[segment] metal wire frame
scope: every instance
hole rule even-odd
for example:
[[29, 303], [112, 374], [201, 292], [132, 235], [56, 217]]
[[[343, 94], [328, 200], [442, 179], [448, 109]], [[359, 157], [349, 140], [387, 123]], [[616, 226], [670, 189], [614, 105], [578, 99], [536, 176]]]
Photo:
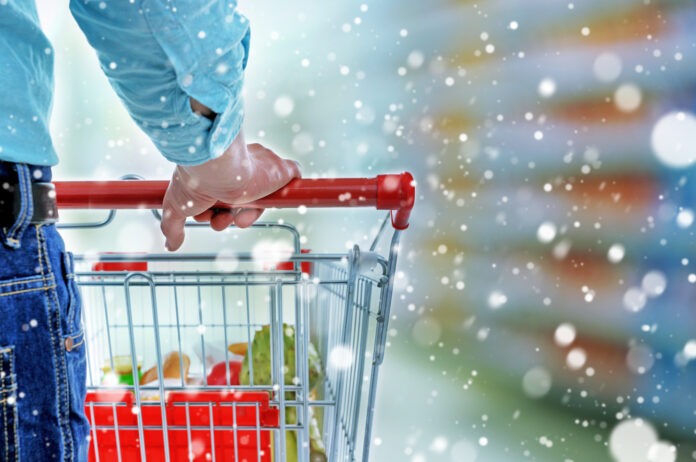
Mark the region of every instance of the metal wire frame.
[[[149, 406], [161, 406], [162, 426], [145, 426], [139, 411], [137, 427], [119, 425], [115, 410], [125, 403], [90, 403], [89, 411], [94, 419], [94, 407], [112, 406], [114, 425], [92, 427], [93, 444], [98, 445], [98, 430], [115, 430], [120, 455], [119, 430], [139, 431], [141, 460], [146, 460], [145, 431], [158, 430], [162, 432], [166, 460], [170, 460], [168, 437], [170, 431], [186, 431], [191, 449], [191, 432], [207, 430], [211, 435], [212, 460], [216, 460], [214, 439], [216, 431], [233, 430], [235, 434], [235, 454], [239, 454], [236, 447], [237, 431], [255, 431], [259, 443], [261, 431], [270, 429], [260, 425], [258, 417], [256, 426], [237, 426], [236, 407], [245, 403], [234, 403], [234, 423], [231, 427], [214, 426], [211, 418], [209, 427], [191, 425], [189, 411], [190, 406], [207, 406], [212, 417], [213, 403], [186, 403], [187, 425], [167, 426], [165, 399], [167, 392], [178, 390], [207, 390], [266, 391], [274, 393], [271, 402], [280, 412], [279, 426], [273, 429], [275, 460], [286, 460], [286, 430], [298, 432], [298, 460], [309, 460], [310, 406], [323, 419], [323, 436], [330, 460], [368, 460], [379, 367], [383, 358], [400, 231], [394, 233], [387, 260], [368, 251], [363, 256], [357, 246], [348, 254], [300, 254], [298, 234], [291, 225], [280, 225], [295, 237], [295, 253], [287, 259], [296, 263], [293, 271], [162, 271], [109, 273], [90, 271], [78, 272], [78, 281], [84, 290], [100, 290], [106, 329], [98, 333], [105, 335], [111, 367], [113, 371], [112, 329], [127, 329], [131, 353], [131, 367], [134, 378], [138, 371], [135, 329], [154, 328], [158, 376], [163, 378], [160, 328], [176, 329], [180, 366], [183, 371], [181, 330], [201, 326], [223, 328], [226, 345], [228, 327], [246, 328], [248, 344], [252, 355], [252, 331], [263, 323], [250, 321], [250, 288], [268, 288], [271, 339], [272, 385], [254, 384], [253, 361], [250, 361], [250, 386], [229, 386], [229, 365], [227, 348], [225, 358], [228, 386], [212, 386], [205, 383], [199, 388], [184, 384], [183, 373], [179, 386], [164, 385], [160, 380], [157, 387], [141, 387], [136, 379], [133, 386], [110, 386], [106, 388], [134, 391], [137, 410]], [[227, 318], [227, 309], [222, 309], [222, 323], [203, 323], [201, 307], [201, 288], [220, 287], [224, 308], [226, 287], [244, 288], [246, 298], [246, 323], [232, 323]], [[295, 357], [297, 385], [286, 385], [283, 379], [283, 301], [285, 288], [293, 288], [295, 295]], [[222, 256], [212, 254], [162, 255], [101, 255], [99, 261], [144, 261], [160, 263], [206, 262]], [[315, 342], [323, 341], [319, 347], [324, 373], [322, 396], [315, 400], [309, 400], [309, 369], [306, 358], [310, 338]], [[177, 288], [198, 290], [199, 324], [187, 323], [178, 317]], [[127, 323], [110, 322], [106, 292], [117, 286], [125, 287]], [[149, 288], [152, 311], [152, 324], [134, 322], [132, 288]], [[158, 320], [157, 289], [172, 287], [175, 301], [175, 322], [169, 324]], [[348, 367], [331, 365], [329, 355], [339, 345], [356, 354]], [[313, 280], [303, 279], [298, 264], [305, 261], [312, 262], [316, 268]], [[142, 402], [141, 391], [159, 391], [159, 402]], [[296, 423], [286, 423], [285, 412], [290, 406], [298, 409]], [[368, 358], [372, 358], [367, 399], [364, 394], [365, 383], [364, 376]], [[363, 268], [365, 260], [377, 265], [383, 274], [367, 273]], [[222, 257], [248, 262], [254, 260], [250, 254], [241, 253]], [[90, 390], [104, 389], [94, 379], [90, 370]], [[313, 304], [307, 302], [309, 291], [317, 291]], [[75, 260], [87, 263], [93, 259], [78, 256]], [[276, 227], [274, 223], [261, 223], [256, 227]], [[375, 250], [382, 228], [370, 249]], [[375, 288], [380, 292], [379, 299], [372, 298]], [[288, 392], [294, 394], [295, 399], [285, 399]], [[205, 342], [201, 333], [201, 344], [204, 352]], [[256, 403], [256, 416], [260, 412]]]

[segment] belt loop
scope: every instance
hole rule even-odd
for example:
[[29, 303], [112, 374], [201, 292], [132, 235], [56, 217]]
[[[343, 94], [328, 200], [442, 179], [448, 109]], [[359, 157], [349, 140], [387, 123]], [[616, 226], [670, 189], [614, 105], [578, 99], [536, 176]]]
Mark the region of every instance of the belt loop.
[[32, 220], [33, 214], [32, 182], [30, 168], [25, 164], [15, 164], [18, 178], [19, 209], [15, 223], [9, 228], [4, 237], [4, 244], [11, 248], [16, 249], [20, 248], [21, 244], [20, 240], [22, 235]]

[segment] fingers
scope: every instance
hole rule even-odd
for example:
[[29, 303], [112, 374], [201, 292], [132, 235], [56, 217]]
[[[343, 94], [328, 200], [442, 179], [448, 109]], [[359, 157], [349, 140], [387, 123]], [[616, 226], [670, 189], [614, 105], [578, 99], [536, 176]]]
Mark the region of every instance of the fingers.
[[222, 210], [215, 213], [210, 220], [210, 227], [216, 231], [221, 231], [227, 228], [234, 222], [235, 218], [235, 214], [233, 210]]
[[211, 208], [199, 214], [194, 216], [194, 220], [197, 222], [202, 223], [210, 222], [210, 221], [214, 214], [214, 212]]
[[216, 231], [222, 231], [234, 224], [240, 228], [246, 228], [250, 226], [260, 217], [264, 210], [262, 209], [249, 209], [220, 210], [216, 211], [208, 210], [194, 217], [197, 222], [209, 222], [212, 229]]
[[250, 226], [261, 216], [265, 209], [246, 208], [248, 209], [241, 209], [234, 218], [234, 222], [237, 227], [242, 228], [246, 228]]
[[288, 171], [291, 179], [294, 178], [301, 178], [301, 168], [299, 163], [295, 161], [287, 159], [283, 159], [286, 164], [286, 168]]

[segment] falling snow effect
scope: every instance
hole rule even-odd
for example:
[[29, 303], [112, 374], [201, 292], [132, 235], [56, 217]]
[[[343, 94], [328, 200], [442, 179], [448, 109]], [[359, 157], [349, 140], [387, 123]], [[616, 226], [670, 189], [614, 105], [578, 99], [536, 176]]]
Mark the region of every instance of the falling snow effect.
[[[696, 83], [695, 8], [689, 0], [599, 2], [373, 2], [319, 3], [302, 0], [285, 5], [241, 4], [253, 30], [244, 87], [245, 129], [248, 142], [261, 142], [302, 163], [304, 177], [368, 176], [405, 170], [414, 172], [419, 190], [414, 218], [401, 247], [375, 419], [371, 460], [403, 460], [409, 462], [683, 462], [695, 460], [696, 315], [691, 302], [696, 296], [696, 259], [693, 255], [696, 200], [696, 121], [693, 88]], [[55, 47], [58, 91], [52, 129], [62, 158], [55, 177], [112, 179], [131, 172], [155, 179], [168, 178], [171, 168], [122, 110], [65, 9], [43, 0], [39, 5]], [[295, 211], [267, 211], [263, 218], [297, 225], [301, 246], [316, 252], [368, 249], [384, 215], [366, 211], [320, 211], [305, 206]], [[238, 271], [244, 266], [231, 255], [238, 251], [251, 252], [256, 270], [272, 269], [292, 252], [287, 239], [268, 233], [255, 243], [238, 232], [209, 233], [187, 228], [186, 251], [216, 253], [215, 271]], [[68, 248], [93, 254], [103, 250], [162, 253], [161, 239], [149, 213], [136, 212], [133, 219], [118, 218], [110, 235], [65, 233]], [[341, 346], [328, 353], [330, 364], [342, 371], [358, 363], [359, 355]], [[194, 92], [199, 78], [194, 72], [180, 76], [186, 91]], [[210, 40], [211, 31], [192, 31], [192, 47]], [[210, 333], [196, 318], [190, 328], [193, 334]], [[230, 65], [211, 69], [217, 78], [230, 73]], [[18, 123], [8, 115], [0, 130]], [[309, 288], [305, 297], [317, 297], [318, 288]], [[365, 356], [366, 376], [374, 358]], [[111, 70], [125, 69], [120, 61]]]

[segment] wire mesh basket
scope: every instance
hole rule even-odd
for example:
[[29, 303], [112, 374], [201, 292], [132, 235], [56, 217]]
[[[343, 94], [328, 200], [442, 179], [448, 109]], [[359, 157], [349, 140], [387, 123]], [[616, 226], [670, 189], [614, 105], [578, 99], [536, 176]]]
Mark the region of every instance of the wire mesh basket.
[[[374, 206], [392, 210], [394, 233], [386, 258], [374, 251], [387, 220], [369, 251], [356, 246], [347, 253], [321, 254], [301, 250], [299, 232], [290, 224], [258, 223], [248, 233], [285, 232], [293, 246], [287, 252], [194, 254], [107, 254], [76, 256], [76, 278], [82, 295], [88, 377], [85, 411], [91, 425], [90, 461], [257, 461], [368, 461], [379, 367], [383, 359], [400, 232], [407, 227], [414, 193], [411, 175], [383, 175], [374, 179], [296, 180], [278, 193], [254, 203], [264, 207]], [[159, 208], [167, 182], [56, 182], [59, 208], [109, 208], [113, 210], [104, 222], [63, 227], [107, 227], [118, 208]]]

